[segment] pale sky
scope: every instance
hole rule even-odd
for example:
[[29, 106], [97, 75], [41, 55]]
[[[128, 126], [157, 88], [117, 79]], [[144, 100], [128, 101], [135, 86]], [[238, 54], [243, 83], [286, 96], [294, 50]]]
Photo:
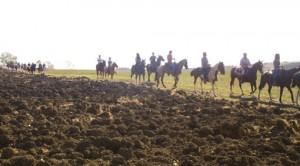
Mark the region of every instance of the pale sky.
[[121, 67], [130, 67], [134, 62], [135, 55], [138, 51], [143, 58], [148, 60], [152, 52], [166, 56], [169, 50], [173, 50], [173, 55], [177, 61], [184, 58], [188, 59], [189, 67], [200, 66], [202, 52], [206, 51], [211, 65], [223, 60], [226, 65], [238, 65], [243, 52], [247, 52], [252, 63], [258, 60], [272, 61], [275, 53], [281, 53], [281, 61], [300, 61], [300, 2], [296, 0], [25, 0], [0, 0], [0, 52], [6, 51], [18, 56], [19, 61], [28, 62], [44, 61], [49, 60], [58, 68], [66, 68], [70, 62], [78, 69], [94, 69], [98, 53], [105, 58], [112, 57]]

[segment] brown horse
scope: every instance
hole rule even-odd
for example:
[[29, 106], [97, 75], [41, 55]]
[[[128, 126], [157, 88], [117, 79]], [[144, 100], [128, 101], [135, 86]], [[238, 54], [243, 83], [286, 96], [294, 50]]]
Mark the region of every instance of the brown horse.
[[248, 82], [250, 83], [251, 87], [251, 95], [252, 93], [253, 95], [257, 88], [256, 79], [257, 81], [257, 71], [260, 71], [258, 72], [263, 73], [263, 63], [260, 61], [258, 61], [250, 68], [248, 70], [245, 74], [242, 74], [238, 72], [237, 71], [238, 68], [232, 68], [231, 70], [231, 74], [230, 89], [231, 95], [233, 94], [232, 89], [235, 79], [236, 77], [239, 81], [239, 86], [243, 96], [244, 94], [242, 87], [242, 84]]
[[171, 74], [174, 78], [174, 82], [173, 89], [175, 89], [179, 80], [179, 75], [181, 74], [183, 66], [184, 67], [187, 69], [188, 69], [188, 64], [186, 59], [184, 59], [179, 62], [179, 63], [174, 63], [174, 70], [172, 71], [171, 72], [168, 66], [170, 65], [166, 64], [162, 66], [158, 67], [156, 72], [155, 79], [157, 83], [157, 87], [159, 87], [160, 80], [164, 88], [166, 88], [165, 84], [164, 83], [164, 76], [167, 72], [167, 74]]
[[141, 76], [144, 82], [145, 80], [145, 60], [141, 60], [143, 61], [138, 65], [136, 64], [132, 66], [131, 71], [131, 80], [134, 75], [135, 75], [136, 85], [139, 81], [140, 84], [141, 80]]
[[[215, 90], [215, 83], [217, 80], [217, 76], [219, 72], [223, 75], [225, 74], [225, 67], [223, 62], [220, 62], [211, 68], [208, 74], [208, 81], [211, 82], [212, 86], [212, 91], [214, 96], [216, 97]], [[201, 92], [202, 94], [203, 92], [203, 87], [204, 73], [203, 69], [199, 67], [191, 71], [191, 76], [195, 77], [194, 78], [194, 90], [196, 90], [196, 83], [198, 78], [200, 78]]]
[[97, 80], [99, 75], [102, 76], [103, 79], [105, 75], [105, 70], [106, 62], [103, 60], [104, 61], [100, 62], [96, 65], [96, 70], [97, 78]]
[[118, 65], [114, 62], [110, 65], [112, 66], [108, 66], [105, 72], [105, 78], [106, 76], [109, 77], [110, 75], [111, 79], [113, 79], [113, 77], [116, 72], [117, 71], [115, 71], [117, 67], [118, 69]]

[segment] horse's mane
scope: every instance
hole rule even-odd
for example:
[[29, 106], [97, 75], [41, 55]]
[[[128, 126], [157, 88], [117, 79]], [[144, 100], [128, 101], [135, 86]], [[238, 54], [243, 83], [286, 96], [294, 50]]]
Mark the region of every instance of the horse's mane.
[[260, 61], [257, 62], [252, 65], [252, 67], [260, 64], [261, 63], [262, 65], [262, 62]]

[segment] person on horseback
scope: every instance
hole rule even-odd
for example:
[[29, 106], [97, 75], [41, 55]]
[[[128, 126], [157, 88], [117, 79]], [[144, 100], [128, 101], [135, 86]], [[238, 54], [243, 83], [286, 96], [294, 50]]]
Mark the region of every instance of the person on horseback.
[[135, 61], [136, 63], [136, 65], [140, 65], [141, 63], [141, 58], [138, 52], [136, 55]]
[[275, 58], [273, 62], [273, 68], [274, 66], [273, 72], [273, 76], [274, 84], [277, 84], [279, 82], [280, 70], [280, 54], [275, 54]]
[[204, 82], [205, 84], [208, 80], [208, 74], [210, 70], [210, 66], [208, 61], [206, 52], [203, 52], [203, 56], [201, 60], [203, 70], [204, 74]]
[[251, 64], [248, 58], [247, 59], [247, 54], [245, 53], [244, 52], [243, 57], [240, 61], [240, 65], [242, 69], [242, 73], [243, 75], [246, 74], [249, 68], [250, 65], [251, 67]]
[[156, 57], [153, 51], [152, 54], [152, 55], [149, 60], [150, 60], [151, 67], [152, 66], [154, 65], [156, 61]]
[[98, 55], [98, 60], [97, 58], [98, 64], [102, 63], [102, 60], [101, 55]]
[[171, 73], [174, 72], [175, 68], [175, 65], [173, 63], [173, 59], [174, 59], [172, 54], [172, 50], [170, 50], [168, 55], [167, 56], [167, 64], [166, 65], [169, 70]]
[[109, 68], [112, 64], [111, 56], [110, 58], [109, 56], [108, 62], [108, 66]]

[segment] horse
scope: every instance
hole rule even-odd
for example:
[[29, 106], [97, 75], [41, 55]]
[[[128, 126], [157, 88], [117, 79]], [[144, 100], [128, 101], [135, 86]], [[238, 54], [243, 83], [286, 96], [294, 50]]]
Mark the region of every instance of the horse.
[[39, 63], [38, 67], [37, 71], [38, 69], [38, 73], [41, 73], [39, 74], [43, 73], [44, 69], [41, 63], [40, 65]]
[[165, 84], [164, 83], [164, 77], [165, 73], [170, 74], [173, 76], [175, 81], [174, 82], [173, 89], [177, 88], [177, 84], [179, 80], [179, 75], [181, 74], [183, 66], [184, 67], [187, 69], [188, 69], [188, 63], [186, 59], [184, 59], [177, 63], [172, 64], [175, 66], [175, 70], [173, 71], [169, 71], [169, 68], [167, 62], [165, 65], [161, 66], [158, 67], [156, 73], [155, 78], [156, 84], [157, 82], [157, 87], [159, 87], [160, 80], [164, 88], [166, 88]]
[[17, 72], [18, 68], [18, 63], [16, 63], [12, 61], [8, 62], [7, 62], [6, 66], [7, 68], [13, 70], [11, 71], [16, 70]]
[[299, 101], [298, 101], [300, 94], [300, 72], [298, 72], [294, 74], [292, 78], [292, 87], [296, 87], [297, 85], [298, 89], [298, 90], [296, 98], [296, 103], [299, 107]]
[[162, 61], [164, 61], [164, 58], [162, 56], [158, 56], [157, 61], [156, 61], [152, 64], [148, 64], [146, 67], [148, 75], [148, 82], [150, 82], [150, 78], [151, 74], [156, 72], [158, 67], [160, 66]]
[[135, 75], [136, 83], [137, 85], [137, 79], [139, 79], [139, 83], [140, 83], [141, 77], [142, 76], [144, 82], [145, 80], [145, 60], [142, 60], [141, 64], [137, 65], [137, 64], [132, 66], [131, 71], [131, 80], [134, 74]]
[[271, 90], [272, 90], [272, 86], [279, 86], [280, 88], [280, 94], [279, 101], [282, 105], [282, 96], [284, 88], [286, 87], [289, 91], [291, 95], [291, 99], [294, 104], [294, 98], [291, 86], [293, 75], [299, 71], [300, 71], [300, 67], [297, 68], [295, 68], [287, 70], [281, 70], [279, 76], [277, 84], [274, 84], [274, 79], [272, 73], [268, 72], [264, 73], [261, 77], [261, 79], [259, 87], [259, 92], [258, 99], [260, 99], [260, 94], [261, 90], [265, 87], [266, 84], [268, 84], [268, 92], [270, 101], [272, 101]]
[[105, 70], [106, 62], [103, 60], [99, 62], [98, 63], [96, 66], [96, 70], [97, 78], [98, 80], [99, 75], [102, 76], [103, 79], [105, 75]]
[[242, 84], [248, 82], [250, 83], [251, 89], [251, 95], [254, 94], [257, 89], [257, 83], [256, 85], [257, 75], [257, 71], [259, 71], [262, 75], [263, 71], [263, 63], [260, 61], [259, 61], [254, 64], [248, 70], [245, 74], [242, 74], [238, 72], [239, 68], [235, 68], [235, 67], [231, 69], [231, 74], [230, 89], [231, 95], [233, 94], [232, 89], [235, 79], [236, 77], [239, 81], [239, 86], [242, 93], [243, 96], [244, 94], [242, 87]]
[[[223, 75], [225, 74], [225, 67], [223, 62], [220, 62], [216, 64], [216, 65], [211, 68], [208, 74], [208, 81], [211, 82], [212, 86], [212, 91], [214, 96], [216, 97], [215, 90], [215, 83], [218, 79], [217, 80], [217, 76], [219, 72]], [[200, 78], [201, 92], [202, 94], [203, 92], [203, 87], [204, 73], [203, 68], [199, 68], [201, 67], [194, 69], [191, 72], [191, 76], [195, 77], [194, 78], [194, 89], [196, 92], [196, 83], [198, 78]]]
[[29, 68], [29, 73], [34, 74], [36, 70], [36, 64], [34, 63], [33, 62]]
[[108, 66], [105, 72], [105, 77], [108, 76], [109, 77], [110, 75], [112, 80], [115, 73], [116, 73], [115, 68], [118, 68], [118, 65], [114, 62], [110, 65], [112, 66]]

